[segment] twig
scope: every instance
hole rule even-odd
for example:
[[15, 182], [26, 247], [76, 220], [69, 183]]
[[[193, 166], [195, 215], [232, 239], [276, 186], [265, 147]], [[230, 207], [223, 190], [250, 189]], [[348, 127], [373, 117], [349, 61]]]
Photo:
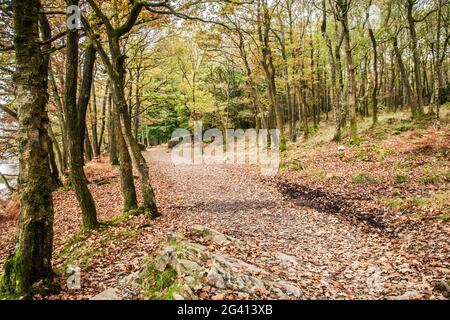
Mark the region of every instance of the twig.
[[0, 172], [0, 177], [3, 179], [6, 186], [6, 187], [10, 193], [12, 193], [16, 191], [16, 189], [11, 186], [8, 182], [8, 181], [4, 175]]

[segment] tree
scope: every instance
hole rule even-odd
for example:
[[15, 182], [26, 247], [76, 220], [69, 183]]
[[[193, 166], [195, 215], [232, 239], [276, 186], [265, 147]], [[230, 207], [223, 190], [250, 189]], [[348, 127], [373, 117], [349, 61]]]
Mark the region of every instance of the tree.
[[373, 29], [374, 26], [370, 26], [369, 15], [369, 11], [373, 1], [369, 1], [369, 6], [367, 10], [367, 16], [368, 30], [372, 45], [373, 53], [373, 63], [374, 81], [372, 95], [372, 123], [377, 125], [378, 119], [378, 101], [377, 97], [378, 93], [378, 84], [379, 80], [378, 75], [378, 52], [377, 41]]
[[272, 111], [275, 111], [276, 127], [280, 132], [280, 141], [284, 141], [284, 118], [282, 106], [277, 102], [277, 92], [275, 78], [276, 72], [273, 59], [272, 52], [270, 45], [270, 38], [269, 36], [271, 28], [271, 23], [272, 19], [268, 4], [266, 0], [258, 0], [257, 5], [257, 22], [260, 51], [261, 55], [260, 62], [265, 74], [267, 85], [267, 93], [270, 103], [271, 109], [269, 109], [269, 118]]
[[[84, 173], [83, 146], [85, 140], [86, 124], [86, 112], [89, 101], [92, 83], [92, 76], [96, 52], [93, 45], [89, 44], [86, 49], [83, 73], [83, 79], [80, 88], [78, 102], [77, 99], [78, 75], [78, 51], [79, 41], [78, 30], [68, 28], [67, 33], [67, 39], [65, 79], [64, 106], [65, 124], [67, 135], [69, 155], [69, 166], [71, 171], [70, 175], [77, 199], [82, 212], [83, 225], [86, 230], [94, 229], [98, 226], [95, 202], [87, 186], [87, 179]], [[78, 5], [78, 0], [70, 0], [69, 5]], [[70, 13], [68, 13], [68, 18], [70, 17]]]
[[106, 67], [110, 80], [115, 109], [118, 114], [117, 124], [121, 129], [116, 131], [119, 148], [119, 160], [121, 167], [121, 179], [125, 202], [124, 209], [129, 210], [136, 207], [133, 194], [135, 193], [131, 167], [132, 167], [128, 151], [130, 151], [138, 170], [141, 181], [141, 188], [144, 200], [143, 207], [149, 210], [149, 214], [153, 219], [159, 215], [156, 204], [154, 192], [150, 182], [149, 169], [145, 159], [141, 153], [139, 145], [132, 132], [131, 118], [129, 114], [125, 94], [125, 78], [126, 74], [124, 65], [126, 57], [123, 52], [120, 43], [120, 38], [130, 31], [137, 19], [139, 14], [144, 6], [144, 3], [136, 2], [133, 4], [126, 22], [117, 28], [113, 27], [111, 22], [95, 1], [88, 0], [89, 4], [99, 19], [101, 19], [106, 28], [106, 35], [108, 39], [110, 58], [106, 52], [101, 42], [94, 33], [93, 29], [85, 18], [82, 18], [88, 33], [96, 48], [99, 52], [101, 58]]
[[350, 6], [351, 1], [347, 0], [336, 0], [336, 12], [338, 20], [341, 22], [344, 42], [344, 46], [346, 55], [347, 69], [349, 86], [348, 99], [349, 107], [351, 112], [350, 125], [350, 133], [352, 141], [358, 141], [357, 126], [357, 114], [356, 110], [357, 106], [357, 99], [356, 97], [357, 93], [355, 73], [350, 35], [350, 29], [348, 15], [351, 7]]
[[0, 290], [14, 294], [29, 294], [34, 283], [40, 281], [47, 283], [51, 282], [53, 273], [51, 263], [53, 240], [53, 222], [52, 185], [49, 160], [47, 101], [48, 101], [47, 86], [47, 73], [45, 59], [40, 47], [38, 18], [41, 7], [39, 0], [14, 0], [13, 4], [14, 22], [14, 43], [16, 70], [14, 77], [16, 92], [19, 129], [17, 139], [19, 150], [19, 161], [20, 165], [19, 178], [20, 210], [16, 250], [7, 259], [4, 266], [4, 272], [0, 279]]

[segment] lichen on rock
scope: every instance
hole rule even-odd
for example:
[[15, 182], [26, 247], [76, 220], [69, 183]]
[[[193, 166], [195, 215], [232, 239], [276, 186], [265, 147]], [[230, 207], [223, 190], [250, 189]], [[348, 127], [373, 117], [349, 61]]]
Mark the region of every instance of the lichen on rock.
[[[248, 294], [250, 298], [255, 299], [261, 298], [260, 293], [265, 292], [267, 296], [279, 299], [298, 299], [302, 297], [302, 291], [296, 284], [271, 278], [271, 274], [265, 270], [241, 260], [227, 255], [211, 252], [209, 248], [200, 244], [189, 241], [179, 234], [171, 234], [168, 239], [167, 243], [158, 250], [154, 258], [148, 260], [139, 277], [143, 295], [152, 299], [198, 299], [197, 291], [204, 287], [208, 287], [216, 294], [224, 294], [235, 292]], [[206, 237], [211, 241], [215, 240], [222, 244], [236, 240], [207, 227], [196, 225], [191, 231], [191, 235]]]

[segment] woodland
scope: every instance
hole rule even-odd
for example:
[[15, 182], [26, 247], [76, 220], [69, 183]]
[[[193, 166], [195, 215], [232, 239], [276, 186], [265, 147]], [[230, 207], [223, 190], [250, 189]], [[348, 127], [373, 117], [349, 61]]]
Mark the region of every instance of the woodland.
[[[446, 299], [450, 297], [449, 117], [450, 95], [450, 3], [444, 0], [61, 0], [0, 0], [0, 300], [7, 299], [242, 299]], [[227, 138], [227, 129], [279, 130], [280, 167], [276, 175], [262, 176], [257, 165], [239, 164], [175, 166], [169, 156], [174, 145], [173, 132], [180, 128], [193, 132], [198, 120], [205, 130], [216, 128]], [[5, 169], [17, 165], [17, 172]]]

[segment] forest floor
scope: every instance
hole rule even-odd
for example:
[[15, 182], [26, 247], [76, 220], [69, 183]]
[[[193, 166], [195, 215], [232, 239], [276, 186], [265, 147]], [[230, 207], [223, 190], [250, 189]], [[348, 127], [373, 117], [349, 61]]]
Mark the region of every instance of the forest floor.
[[[378, 126], [361, 125], [361, 144], [331, 143], [332, 127], [323, 123], [307, 142], [290, 143], [283, 154], [280, 172], [272, 177], [262, 176], [256, 167], [236, 165], [173, 166], [169, 150], [162, 146], [146, 150], [161, 217], [149, 222], [143, 215], [122, 215], [118, 170], [110, 167], [106, 158], [88, 164], [86, 169], [101, 221], [105, 222], [100, 230], [81, 234], [79, 211], [73, 191], [66, 187], [55, 191], [55, 245], [54, 264], [62, 290], [59, 294], [45, 297], [51, 299], [78, 299], [89, 298], [115, 284], [120, 277], [140, 269], [146, 256], [151, 256], [172, 231], [187, 234], [187, 229], [194, 224], [202, 224], [239, 239], [243, 245], [238, 247], [209, 245], [211, 250], [231, 255], [267, 270], [281, 279], [296, 283], [303, 289], [305, 299], [446, 299], [450, 279], [449, 140], [450, 136], [448, 115], [445, 111], [441, 123], [411, 121], [404, 117], [383, 115]], [[0, 265], [14, 246], [14, 219], [0, 218]], [[67, 289], [65, 271], [69, 264], [79, 265], [81, 269], [81, 290]], [[275, 257], [281, 253], [296, 257], [298, 262], [284, 265]], [[210, 288], [199, 288], [199, 298], [211, 298]], [[240, 297], [231, 292], [225, 298]]]

